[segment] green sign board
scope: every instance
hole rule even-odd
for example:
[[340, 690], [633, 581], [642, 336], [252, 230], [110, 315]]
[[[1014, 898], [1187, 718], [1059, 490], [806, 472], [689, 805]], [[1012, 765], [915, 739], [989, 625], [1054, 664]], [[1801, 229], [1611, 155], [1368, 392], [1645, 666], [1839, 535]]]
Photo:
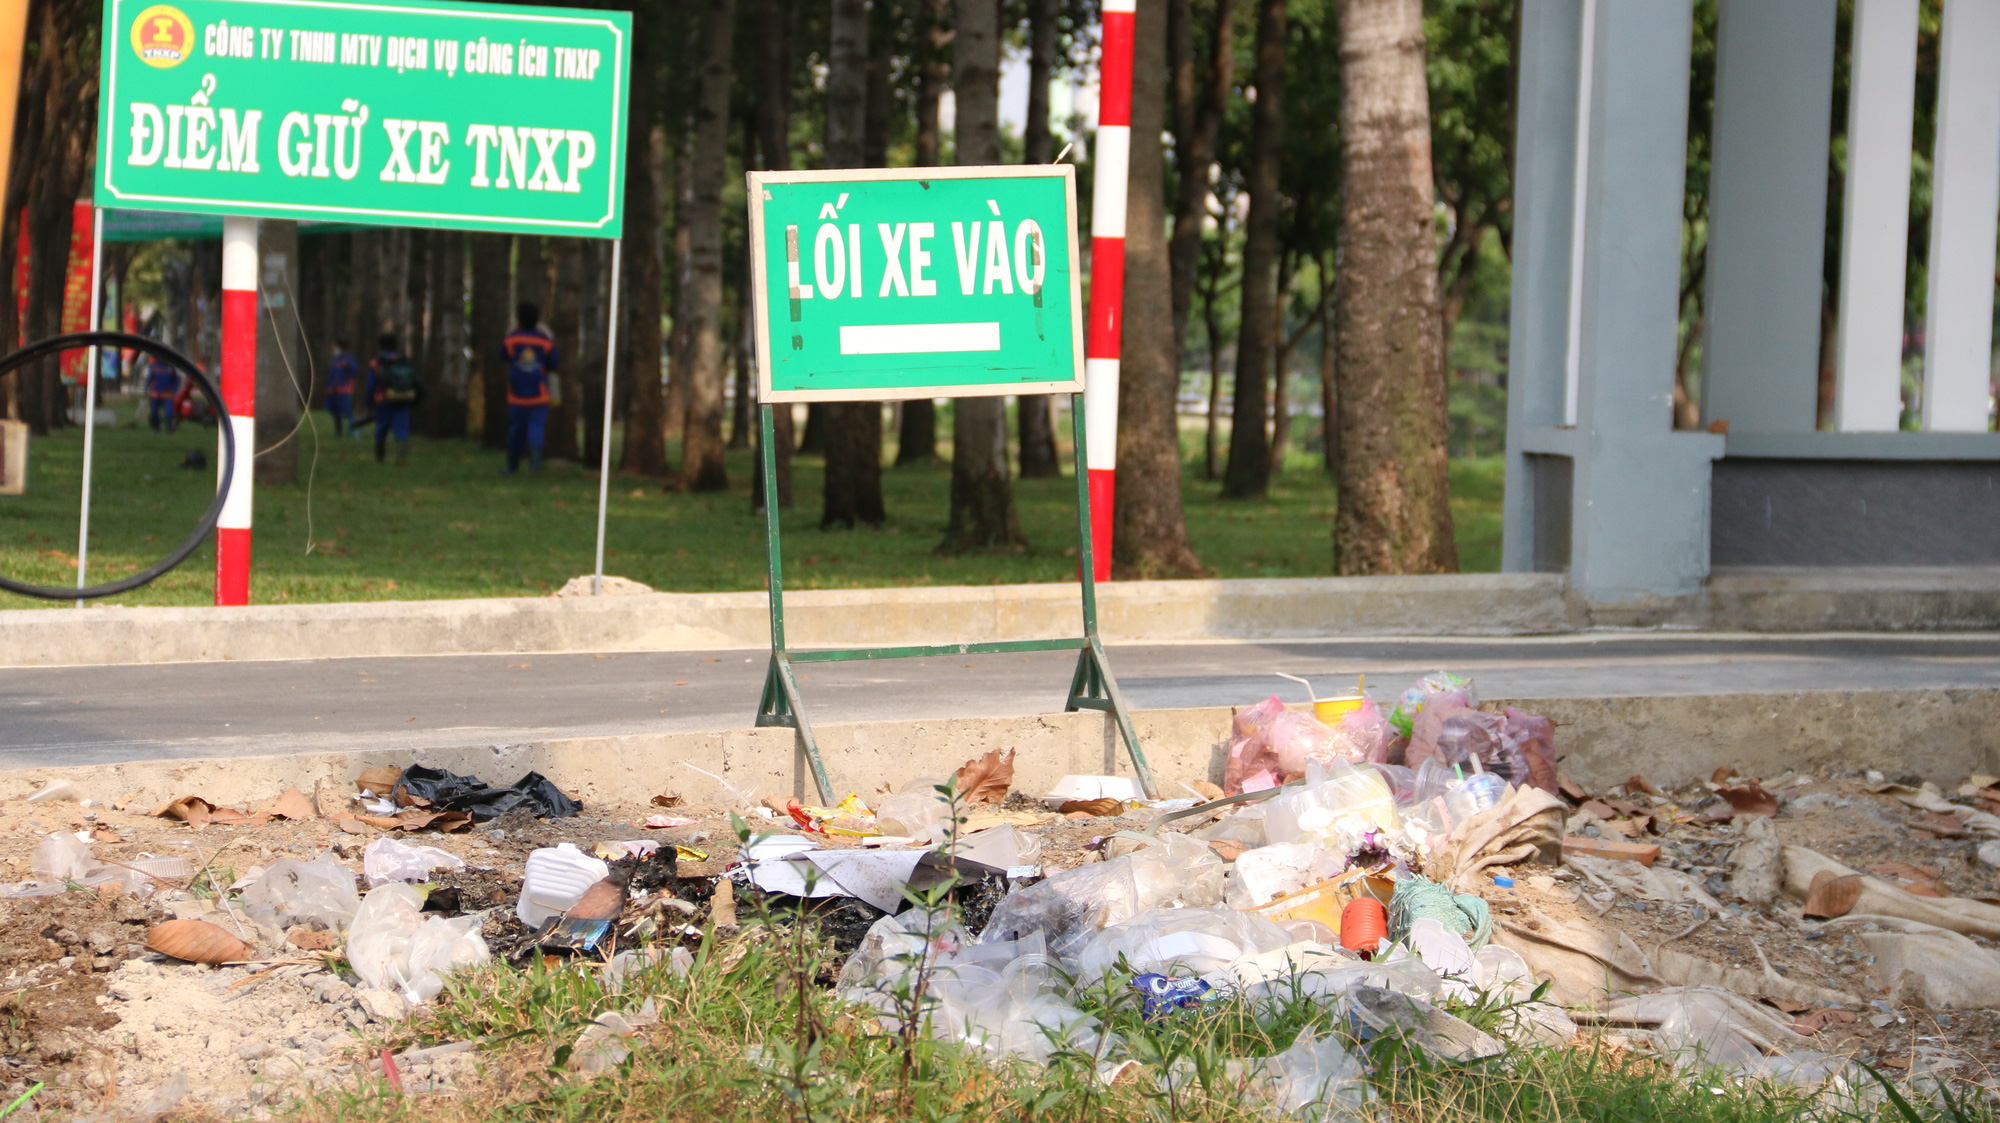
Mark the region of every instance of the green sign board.
[[749, 172], [749, 215], [761, 402], [876, 400], [1081, 392], [1084, 362], [1074, 169], [1067, 165]]
[[621, 234], [631, 19], [623, 12], [467, 3], [356, 3], [324, 0], [105, 0], [96, 199], [98, 207], [611, 238]]

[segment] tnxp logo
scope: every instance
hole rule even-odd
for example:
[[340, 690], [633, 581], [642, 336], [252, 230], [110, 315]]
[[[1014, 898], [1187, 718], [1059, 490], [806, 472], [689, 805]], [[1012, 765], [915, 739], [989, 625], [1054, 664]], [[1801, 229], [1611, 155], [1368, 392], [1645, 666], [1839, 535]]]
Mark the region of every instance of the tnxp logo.
[[153, 67], [168, 68], [178, 65], [192, 54], [193, 30], [190, 20], [180, 9], [168, 4], [157, 4], [142, 11], [132, 26], [131, 39], [133, 48], [140, 60]]

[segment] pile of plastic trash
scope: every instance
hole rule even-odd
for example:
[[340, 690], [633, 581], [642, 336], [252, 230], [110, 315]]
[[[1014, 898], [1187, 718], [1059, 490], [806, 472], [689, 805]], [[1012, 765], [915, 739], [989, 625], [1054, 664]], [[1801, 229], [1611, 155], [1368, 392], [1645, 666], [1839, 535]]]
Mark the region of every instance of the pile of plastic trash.
[[[1513, 884], [1506, 867], [1526, 861], [1559, 867], [1568, 805], [1559, 796], [1552, 722], [1517, 710], [1482, 711], [1470, 680], [1438, 672], [1412, 685], [1386, 713], [1367, 699], [1338, 708], [1330, 723], [1272, 698], [1237, 714], [1221, 799], [1156, 805], [1150, 829], [1104, 838], [1104, 859], [1014, 886], [976, 933], [947, 912], [914, 907], [878, 920], [841, 975], [842, 996], [873, 1007], [890, 1027], [918, 1018], [938, 1037], [1043, 1062], [1060, 1052], [1093, 1057], [1107, 1074], [1132, 1057], [1126, 1043], [1094, 1013], [1105, 985], [1132, 987], [1149, 1020], [1232, 1001], [1261, 1022], [1283, 1023], [1287, 1003], [1324, 1004], [1343, 1033], [1303, 1036], [1273, 1056], [1237, 1058], [1230, 1070], [1288, 1113], [1309, 1104], [1319, 1118], [1362, 1112], [1370, 1040], [1393, 1034], [1444, 1060], [1476, 1060], [1522, 1045], [1563, 1046], [1578, 1029], [1518, 951], [1502, 944], [1481, 887]], [[1592, 1017], [1593, 1024], [1623, 1028], [1678, 1062], [1815, 1085], [1837, 1078], [1859, 1087], [1851, 1067], [1809, 1049], [1771, 1012], [1717, 987], [1687, 986], [1612, 1001]], [[895, 814], [931, 830], [946, 814], [905, 792]], [[1462, 1006], [1483, 1010], [1482, 1031], [1450, 1012]], [[979, 847], [978, 833], [945, 844]]]

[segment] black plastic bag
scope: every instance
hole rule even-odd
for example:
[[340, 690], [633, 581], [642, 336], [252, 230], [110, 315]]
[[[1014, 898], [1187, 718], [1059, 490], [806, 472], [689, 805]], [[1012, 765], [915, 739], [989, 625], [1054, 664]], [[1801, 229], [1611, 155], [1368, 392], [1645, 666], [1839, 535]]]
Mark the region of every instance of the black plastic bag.
[[422, 766], [406, 768], [392, 790], [391, 796], [398, 804], [407, 806], [414, 800], [424, 800], [431, 809], [466, 812], [476, 822], [487, 821], [517, 809], [526, 809], [539, 818], [562, 818], [576, 816], [583, 804], [568, 796], [538, 772], [529, 772], [509, 788], [493, 788], [480, 779]]

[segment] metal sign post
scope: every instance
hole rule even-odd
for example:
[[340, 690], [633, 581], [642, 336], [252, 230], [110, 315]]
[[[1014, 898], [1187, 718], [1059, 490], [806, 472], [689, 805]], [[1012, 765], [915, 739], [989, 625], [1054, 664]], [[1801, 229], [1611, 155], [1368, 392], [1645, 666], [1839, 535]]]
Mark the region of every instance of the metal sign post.
[[[1053, 165], [749, 173], [748, 177], [753, 288], [756, 322], [772, 652], [755, 724], [793, 728], [822, 799], [837, 799], [803, 704], [794, 664], [1050, 650], [1077, 650], [1078, 658], [1064, 710], [1099, 709], [1112, 715], [1144, 790], [1157, 797], [1157, 788], [1097, 630], [1083, 387], [1083, 341], [1074, 168]], [[791, 652], [785, 637], [773, 408], [799, 401], [873, 401], [1067, 392], [1072, 401], [1083, 635], [1074, 638]]]

